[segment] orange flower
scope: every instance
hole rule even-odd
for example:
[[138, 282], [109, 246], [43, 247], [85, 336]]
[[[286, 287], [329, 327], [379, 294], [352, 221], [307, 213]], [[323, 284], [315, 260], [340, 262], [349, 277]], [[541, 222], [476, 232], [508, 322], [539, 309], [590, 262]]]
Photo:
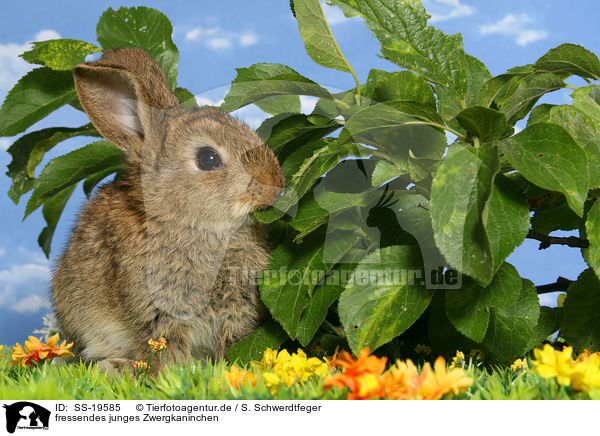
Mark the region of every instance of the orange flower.
[[584, 349], [584, 351], [580, 354], [578, 356], [576, 360], [576, 362], [584, 362], [589, 360], [593, 358], [593, 356], [597, 356], [600, 357], [600, 352], [591, 353], [588, 349]]
[[68, 350], [73, 346], [73, 342], [67, 345], [65, 340], [58, 346], [59, 337], [58, 333], [48, 339], [47, 343], [43, 343], [37, 338], [33, 336], [29, 336], [28, 340], [24, 344], [24, 348], [18, 343], [13, 347], [11, 364], [17, 366], [32, 366], [39, 363], [43, 360], [51, 361], [55, 357], [68, 357], [74, 355]]
[[229, 385], [238, 390], [241, 390], [240, 385], [246, 382], [250, 383], [254, 388], [256, 385], [256, 379], [253, 373], [239, 369], [235, 364], [230, 367], [230, 371], [225, 371], [224, 375], [226, 380]]
[[368, 399], [382, 398], [384, 394], [383, 386], [381, 382], [381, 376], [385, 369], [387, 358], [379, 358], [375, 356], [369, 356], [369, 348], [364, 348], [360, 353], [358, 359], [356, 359], [346, 351], [342, 351], [339, 357], [332, 362], [333, 366], [344, 369], [342, 373], [335, 374], [327, 376], [324, 382], [324, 389], [330, 389], [333, 387], [337, 387], [341, 388], [346, 387], [350, 388], [349, 400]]
[[151, 351], [156, 352], [160, 351], [166, 348], [166, 341], [164, 337], [161, 337], [158, 341], [150, 339], [148, 343], [151, 349]]
[[383, 382], [385, 389], [386, 396], [391, 399], [437, 400], [450, 393], [456, 394], [463, 391], [473, 383], [472, 379], [465, 376], [464, 370], [457, 368], [453, 368], [448, 371], [446, 367], [446, 363], [443, 357], [438, 357], [435, 362], [432, 370], [430, 363], [425, 363], [420, 374], [412, 361], [408, 360], [406, 362], [398, 361], [394, 367], [387, 373], [383, 377]]
[[137, 374], [143, 374], [147, 373], [148, 367], [148, 366], [147, 362], [141, 361], [137, 361], [135, 362], [134, 363], [134, 370], [135, 368]]

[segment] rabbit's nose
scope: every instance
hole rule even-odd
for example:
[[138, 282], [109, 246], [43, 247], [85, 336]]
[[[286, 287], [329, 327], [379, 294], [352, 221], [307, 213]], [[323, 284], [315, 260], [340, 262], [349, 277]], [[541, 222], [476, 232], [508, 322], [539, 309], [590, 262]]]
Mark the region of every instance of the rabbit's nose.
[[280, 170], [275, 173], [269, 172], [262, 172], [252, 177], [250, 183], [249, 183], [247, 192], [253, 207], [256, 210], [263, 209], [273, 205], [284, 189], [285, 184], [285, 180]]
[[250, 178], [247, 188], [246, 197], [254, 210], [262, 209], [271, 206], [279, 197], [285, 186], [285, 178], [281, 170], [278, 162], [271, 150], [266, 147], [260, 147], [251, 150], [245, 154], [243, 160], [244, 166]]

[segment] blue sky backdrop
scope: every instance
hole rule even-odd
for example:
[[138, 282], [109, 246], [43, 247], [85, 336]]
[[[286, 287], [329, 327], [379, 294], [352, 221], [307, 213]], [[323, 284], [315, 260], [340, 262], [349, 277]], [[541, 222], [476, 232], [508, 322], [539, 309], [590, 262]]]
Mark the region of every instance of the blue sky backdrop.
[[[224, 97], [237, 67], [246, 67], [259, 62], [273, 62], [285, 64], [323, 85], [335, 89], [349, 89], [355, 85], [350, 75], [317, 66], [307, 56], [287, 0], [232, 0], [217, 2], [213, 0], [191, 0], [134, 2], [62, 0], [3, 1], [0, 16], [0, 101], [21, 76], [33, 67], [17, 57], [28, 48], [30, 41], [58, 38], [74, 38], [96, 43], [95, 28], [98, 17], [107, 7], [147, 6], [159, 9], [169, 17], [174, 27], [173, 39], [180, 51], [179, 84], [193, 92], [202, 104], [217, 103]], [[565, 42], [580, 44], [596, 53], [600, 52], [600, 5], [597, 0], [530, 0], [526, 1], [424, 0], [425, 4], [432, 16], [432, 23], [448, 33], [462, 32], [466, 51], [482, 60], [495, 76], [514, 66], [531, 63], [551, 48]], [[72, 198], [56, 231], [50, 261], [37, 246], [37, 236], [45, 224], [39, 210], [22, 223], [27, 196], [16, 206], [6, 195], [11, 181], [4, 173], [11, 158], [6, 150], [16, 138], [0, 138], [0, 208], [2, 215], [0, 230], [0, 344], [9, 344], [26, 339], [33, 329], [41, 327], [42, 316], [51, 310], [48, 294], [51, 273], [56, 257], [65, 245], [77, 213], [85, 199], [80, 187]], [[338, 8], [323, 5], [325, 12], [340, 47], [363, 83], [372, 67], [394, 72], [396, 66], [378, 57], [379, 44], [360, 18], [346, 19]], [[578, 249], [555, 246], [543, 251], [537, 251], [538, 242], [527, 240], [509, 259], [525, 277], [537, 284], [553, 282], [560, 275], [574, 280], [586, 267]], [[59, 125], [78, 126], [88, 121], [83, 114], [66, 106], [29, 130]], [[256, 128], [267, 115], [252, 106], [235, 114]], [[48, 154], [44, 162], [91, 141], [75, 138], [59, 145]], [[570, 102], [569, 92], [559, 91], [545, 97], [543, 102], [561, 104]], [[315, 101], [310, 98], [302, 98], [303, 111], [311, 111]], [[543, 296], [543, 304], [555, 305], [556, 295]]]

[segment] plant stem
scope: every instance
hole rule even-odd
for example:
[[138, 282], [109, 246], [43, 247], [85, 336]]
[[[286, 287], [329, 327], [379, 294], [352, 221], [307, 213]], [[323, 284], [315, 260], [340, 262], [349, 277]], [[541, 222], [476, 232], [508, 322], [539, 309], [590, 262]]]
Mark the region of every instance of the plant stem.
[[566, 291], [572, 282], [572, 281], [563, 277], [558, 277], [555, 283], [543, 285], [536, 286], [537, 294], [542, 294], [546, 293], [562, 291]]
[[571, 247], [580, 248], [589, 248], [589, 242], [588, 240], [573, 236], [569, 237], [556, 237], [542, 234], [531, 229], [526, 237], [530, 239], [534, 239], [540, 241], [539, 249], [541, 250], [550, 247], [550, 245], [566, 245]]
[[327, 320], [324, 321], [324, 326], [328, 328], [330, 331], [336, 335], [341, 337], [345, 337], [345, 333], [343, 329], [332, 324], [332, 323]]

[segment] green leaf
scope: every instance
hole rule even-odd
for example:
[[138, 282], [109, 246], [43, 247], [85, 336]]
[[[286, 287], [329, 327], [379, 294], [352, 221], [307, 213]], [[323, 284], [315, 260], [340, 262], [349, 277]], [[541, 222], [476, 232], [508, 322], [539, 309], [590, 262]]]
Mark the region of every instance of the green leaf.
[[436, 100], [434, 95], [432, 86], [417, 75], [409, 71], [404, 71], [388, 72], [375, 69], [371, 69], [363, 93], [371, 97], [374, 101], [379, 103], [391, 101], [413, 101], [430, 107], [436, 110]]
[[429, 17], [421, 3], [407, 0], [334, 0], [333, 4], [342, 4], [363, 16], [368, 26], [374, 33], [381, 43], [382, 56], [401, 67], [415, 72], [422, 77], [427, 80], [445, 87], [459, 89], [462, 96], [466, 94], [467, 84], [466, 71], [467, 67], [462, 38], [459, 34], [451, 35], [446, 35], [440, 30], [426, 24]]
[[36, 166], [41, 162], [43, 155], [61, 141], [77, 136], [100, 136], [91, 123], [80, 127], [74, 128], [60, 127], [43, 129], [29, 133], [20, 137], [8, 150], [12, 157], [12, 161], [8, 166], [8, 170], [6, 174], [12, 179], [12, 184], [8, 194], [13, 201], [18, 204], [20, 197], [30, 190], [33, 186]]
[[516, 85], [516, 89], [501, 101], [497, 101], [498, 105], [498, 110], [505, 113], [508, 120], [513, 124], [520, 119], [525, 117], [530, 111], [534, 104], [545, 94], [555, 91], [564, 87], [566, 83], [553, 73], [536, 73], [522, 77], [516, 77], [512, 79]]
[[487, 286], [505, 259], [516, 247], [522, 243], [529, 229], [529, 210], [525, 199], [518, 185], [506, 178], [498, 175], [499, 170], [498, 149], [494, 148], [463, 149], [450, 153], [437, 170], [431, 189], [431, 214], [436, 244], [446, 259], [453, 267], [475, 279], [482, 286]]
[[504, 263], [495, 276], [492, 282], [485, 289], [472, 280], [465, 280], [461, 289], [446, 292], [445, 306], [447, 316], [457, 330], [462, 334], [476, 342], [481, 342], [485, 337], [488, 327], [491, 312], [493, 308], [502, 308], [512, 305], [514, 300], [518, 298], [522, 286], [520, 277], [516, 269], [508, 263]]
[[368, 133], [388, 128], [396, 128], [402, 126], [427, 126], [440, 131], [444, 129], [445, 125], [437, 113], [428, 106], [415, 102], [397, 101], [393, 101], [367, 107], [360, 110], [351, 117], [346, 124], [346, 128], [354, 138], [358, 138], [374, 145], [379, 145], [374, 141], [369, 141], [369, 137]]
[[88, 176], [104, 169], [121, 163], [124, 159], [123, 154], [118, 148], [106, 141], [97, 141], [67, 154], [51, 160], [34, 183], [32, 195], [27, 204], [25, 212], [25, 218], [42, 204], [67, 187], [80, 181]]
[[585, 150], [588, 162], [589, 182], [590, 187], [595, 188], [600, 187], [600, 120], [596, 121], [580, 110], [570, 105], [561, 105], [552, 107], [549, 114], [549, 122], [557, 124], [564, 128], [571, 136], [576, 143]]
[[13, 88], [8, 93], [0, 110], [0, 136], [13, 136], [22, 132], [32, 125], [68, 102], [76, 96], [72, 74], [68, 71], [55, 71], [47, 67], [41, 67], [31, 71], [21, 78]]
[[483, 83], [475, 99], [475, 104], [480, 106], [489, 107], [496, 101], [501, 101], [515, 92], [518, 85], [518, 79], [527, 76], [534, 72], [533, 68], [529, 65], [524, 67], [519, 67], [508, 72], [491, 78]]
[[[324, 124], [316, 124], [310, 121], [309, 116], [302, 114], [295, 114], [283, 113], [265, 120], [257, 130], [257, 134], [274, 150], [276, 151], [279, 158], [283, 160], [293, 151], [302, 146], [322, 138], [327, 135], [340, 128], [340, 124], [335, 120], [331, 120]], [[287, 153], [282, 153], [283, 147]]]
[[265, 211], [254, 213], [261, 222], [270, 223], [281, 217], [302, 198], [314, 183], [341, 160], [349, 155], [351, 148], [350, 144], [339, 144], [334, 138], [326, 138], [306, 145], [290, 155], [280, 166], [286, 178], [286, 190], [273, 206]]
[[600, 80], [600, 61], [596, 55], [583, 47], [575, 44], [566, 43], [548, 51], [545, 55], [538, 59], [534, 65], [536, 70], [557, 73], [567, 73], [591, 79]]
[[325, 242], [321, 234], [316, 233], [305, 239], [303, 243], [299, 245], [286, 241], [279, 245], [272, 253], [270, 266], [265, 271], [260, 288], [261, 298], [270, 311], [274, 319], [280, 323], [293, 340], [297, 337], [301, 315], [309, 304], [314, 289], [332, 266], [340, 260], [344, 255], [357, 242], [357, 236], [351, 232], [337, 232], [333, 234], [329, 234], [326, 243], [334, 258], [324, 259]]
[[380, 186], [394, 178], [399, 176], [405, 174], [405, 172], [393, 165], [385, 161], [378, 161], [372, 174], [371, 179], [372, 186], [376, 187]]
[[177, 87], [174, 92], [178, 99], [181, 105], [182, 106], [189, 109], [193, 109], [198, 108], [198, 106], [196, 98], [190, 91], [186, 89], [181, 87]]
[[126, 171], [127, 167], [124, 163], [118, 165], [109, 167], [96, 173], [89, 175], [85, 180], [83, 184], [83, 188], [85, 195], [89, 198], [94, 188], [104, 179], [112, 174], [116, 173], [120, 173]]
[[491, 77], [491, 75], [484, 64], [478, 59], [466, 53], [466, 62], [467, 66], [466, 70], [467, 80], [467, 93], [465, 102], [468, 106], [475, 105], [478, 95], [485, 84]]
[[564, 200], [558, 206], [545, 209], [536, 210], [531, 220], [532, 230], [536, 231], [543, 234], [549, 234], [556, 230], [564, 230], [566, 231], [578, 229], [583, 226], [582, 219], [576, 215]]
[[222, 111], [229, 112], [269, 97], [285, 95], [310, 95], [318, 97], [332, 98], [329, 92], [313, 81], [301, 75], [291, 68], [281, 64], [259, 63], [247, 68], [238, 68], [236, 77], [233, 81], [221, 107]]
[[109, 7], [101, 16], [97, 24], [96, 31], [97, 39], [104, 50], [128, 47], [135, 47], [143, 49], [151, 55], [165, 73], [171, 89], [175, 91], [177, 80], [177, 71], [179, 59], [179, 52], [171, 37], [173, 29], [168, 17], [156, 9], [141, 6], [128, 8], [123, 6], [116, 11]]
[[496, 148], [481, 150], [479, 156], [467, 149], [461, 149], [448, 155], [437, 170], [431, 189], [431, 214], [436, 244], [449, 263], [458, 270], [472, 277], [484, 286], [490, 283], [494, 275], [494, 257], [482, 218], [482, 213], [491, 194], [494, 178], [499, 169], [498, 153]]
[[260, 361], [266, 348], [277, 350], [288, 337], [286, 333], [281, 328], [277, 322], [270, 319], [265, 322], [253, 332], [244, 338], [237, 342], [227, 350], [227, 358], [230, 362], [241, 366], [249, 364], [253, 360]]
[[281, 95], [279, 96], [268, 97], [254, 103], [257, 106], [263, 111], [273, 115], [284, 113], [301, 112], [301, 104], [299, 96], [293, 95]]
[[42, 210], [44, 218], [47, 224], [38, 237], [38, 243], [48, 258], [51, 250], [51, 244], [56, 227], [65, 206], [77, 185], [73, 184], [60, 191], [47, 201], [46, 201]]
[[556, 105], [546, 104], [542, 104], [535, 106], [529, 115], [527, 122], [529, 125], [542, 122], [542, 123], [546, 123], [550, 122], [550, 111]]
[[315, 289], [308, 305], [302, 314], [298, 326], [298, 332], [297, 337], [300, 343], [304, 346], [308, 345], [325, 319], [329, 308], [339, 297], [343, 292], [345, 283], [343, 281], [350, 276], [356, 266], [355, 264], [344, 263], [338, 264], [326, 278], [324, 283]]
[[596, 122], [600, 122], [600, 86], [596, 85], [576, 89], [571, 95], [573, 102], [573, 106], [575, 107], [588, 116], [595, 119]]
[[532, 349], [540, 344], [559, 329], [559, 325], [561, 317], [562, 309], [560, 308], [553, 308], [542, 306], [540, 309], [540, 314], [538, 322], [532, 331], [532, 333], [526, 346], [527, 349]]
[[524, 195], [517, 183], [501, 175], [496, 175], [490, 196], [482, 214], [482, 218], [490, 244], [495, 271], [502, 263], [524, 240], [530, 229], [530, 211]]
[[331, 216], [341, 211], [360, 206], [364, 207], [374, 203], [382, 194], [375, 192], [351, 193], [341, 193], [328, 191], [320, 189], [315, 191], [313, 195], [308, 195], [304, 197], [299, 206], [298, 212], [295, 217], [288, 224], [300, 232], [294, 239], [296, 241], [302, 240], [305, 236], [330, 220]]
[[569, 286], [563, 308], [564, 313], [560, 327], [560, 334], [568, 343], [580, 351], [586, 348], [589, 350], [596, 350], [600, 349], [600, 283], [596, 275], [592, 269], [587, 269], [581, 273], [577, 280]]
[[417, 274], [422, 271], [422, 261], [418, 248], [411, 246], [394, 246], [379, 249], [367, 256], [360, 262], [339, 301], [339, 315], [347, 335], [349, 345], [356, 354], [366, 346], [373, 350], [390, 341], [411, 326], [421, 315], [430, 303], [433, 293], [420, 282], [425, 280]]
[[444, 290], [436, 292], [430, 305], [430, 312], [428, 322], [428, 333], [432, 348], [435, 354], [450, 356], [454, 356], [457, 350], [470, 350], [476, 348], [480, 348], [478, 344], [459, 333], [446, 316], [445, 304], [444, 297], [447, 291]]
[[[395, 101], [371, 106], [364, 108], [353, 114], [346, 124], [345, 129], [355, 142], [360, 142], [374, 146], [389, 156], [392, 161], [401, 169], [410, 173], [414, 181], [425, 179], [423, 172], [432, 171], [433, 167], [430, 160], [440, 160], [447, 146], [447, 141], [442, 129], [444, 124], [437, 113], [428, 106], [413, 102]], [[419, 167], [421, 157], [425, 162], [425, 168]]]
[[535, 329], [540, 315], [540, 305], [535, 289], [530, 281], [524, 279], [518, 296], [512, 300], [506, 306], [491, 308], [489, 326], [485, 337], [482, 343], [483, 351], [493, 360], [508, 363], [521, 356], [528, 351], [532, 336], [536, 333]]
[[504, 140], [500, 144], [505, 156], [519, 173], [533, 184], [552, 191], [560, 192], [564, 194], [571, 209], [580, 217], [583, 213], [583, 206], [588, 192], [588, 165], [585, 151], [577, 145], [565, 129], [557, 125], [546, 123], [538, 123], [528, 127], [518, 134]]
[[34, 64], [38, 64], [52, 68], [54, 70], [72, 70], [75, 65], [84, 62], [86, 56], [90, 54], [102, 51], [101, 48], [89, 43], [83, 41], [71, 39], [52, 39], [52, 40], [33, 42], [33, 49], [27, 51], [20, 55], [25, 61]]
[[506, 118], [504, 114], [493, 109], [486, 108], [481, 106], [473, 106], [461, 111], [456, 117], [460, 125], [469, 133], [479, 138], [481, 142], [488, 142], [500, 138], [507, 128]]
[[304, 42], [306, 51], [313, 61], [322, 66], [353, 74], [355, 76], [354, 72], [346, 59], [340, 49], [332, 34], [321, 7], [319, 0], [294, 0], [295, 15], [297, 20], [301, 37]]
[[597, 200], [588, 212], [585, 226], [587, 237], [590, 243], [586, 260], [600, 278], [600, 204]]

